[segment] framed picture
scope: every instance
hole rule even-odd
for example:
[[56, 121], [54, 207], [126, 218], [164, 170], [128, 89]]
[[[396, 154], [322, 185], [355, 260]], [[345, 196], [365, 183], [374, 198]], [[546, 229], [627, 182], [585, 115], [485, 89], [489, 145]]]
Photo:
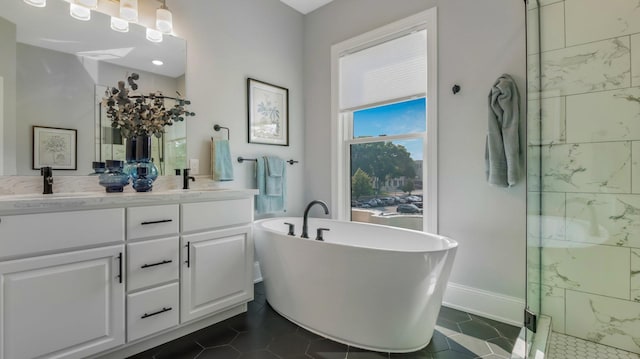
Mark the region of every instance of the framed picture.
[[288, 89], [270, 84], [250, 78], [247, 81], [248, 105], [248, 143], [254, 143], [289, 146], [288, 124]]
[[77, 170], [77, 130], [73, 129], [54, 128], [50, 127], [33, 126], [33, 157], [32, 168], [36, 170], [49, 165], [54, 170]]

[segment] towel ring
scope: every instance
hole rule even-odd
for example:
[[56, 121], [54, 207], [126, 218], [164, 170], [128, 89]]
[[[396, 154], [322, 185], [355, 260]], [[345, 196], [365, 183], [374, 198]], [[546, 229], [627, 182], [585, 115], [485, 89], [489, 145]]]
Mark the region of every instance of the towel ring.
[[222, 129], [226, 129], [227, 131], [227, 140], [230, 140], [230, 131], [228, 127], [224, 127], [217, 124], [213, 126], [214, 130], [218, 132], [219, 131]]

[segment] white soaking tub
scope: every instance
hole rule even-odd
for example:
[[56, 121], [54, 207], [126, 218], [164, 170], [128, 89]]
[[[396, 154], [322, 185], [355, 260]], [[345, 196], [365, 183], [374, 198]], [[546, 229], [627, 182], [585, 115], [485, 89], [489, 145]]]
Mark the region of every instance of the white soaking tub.
[[[267, 301], [277, 312], [303, 328], [347, 345], [383, 352], [412, 352], [427, 346], [430, 342], [456, 252], [457, 243], [445, 237], [416, 231], [362, 223], [309, 218], [309, 239], [301, 239], [302, 218], [265, 218], [254, 223], [254, 239], [265, 286]], [[317, 228], [330, 228], [323, 235], [324, 241], [314, 240]], [[296, 236], [287, 236], [288, 228], [285, 222], [295, 224]]]

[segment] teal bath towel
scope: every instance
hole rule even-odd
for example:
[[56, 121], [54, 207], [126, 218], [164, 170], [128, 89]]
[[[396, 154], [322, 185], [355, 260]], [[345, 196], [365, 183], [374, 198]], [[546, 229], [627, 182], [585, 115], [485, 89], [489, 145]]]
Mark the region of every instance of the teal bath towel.
[[217, 181], [231, 181], [234, 179], [233, 172], [233, 168], [228, 140], [212, 140], [212, 163], [213, 179]]
[[267, 180], [268, 174], [266, 157], [258, 157], [256, 163], [256, 181], [259, 194], [255, 196], [255, 201], [256, 213], [260, 214], [282, 212], [286, 212], [285, 201], [286, 203], [286, 173], [284, 165], [282, 168], [280, 179], [281, 186], [279, 195], [271, 195], [267, 194]]
[[488, 99], [489, 103], [488, 129], [485, 150], [486, 180], [491, 184], [504, 187], [515, 185], [520, 175], [521, 160], [520, 155], [519, 127], [520, 113], [518, 88], [511, 76], [505, 74], [498, 78], [491, 89]]
[[266, 176], [265, 179], [265, 191], [266, 195], [273, 196], [282, 196], [283, 184], [284, 162], [281, 158], [275, 157], [265, 157]]

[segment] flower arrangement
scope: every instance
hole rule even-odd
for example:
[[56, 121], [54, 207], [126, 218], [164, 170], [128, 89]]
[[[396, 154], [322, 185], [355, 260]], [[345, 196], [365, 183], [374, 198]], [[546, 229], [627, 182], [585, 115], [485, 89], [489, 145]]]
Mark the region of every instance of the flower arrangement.
[[[118, 81], [118, 88], [113, 87], [107, 90], [102, 102], [107, 108], [106, 114], [113, 127], [119, 129], [125, 139], [137, 136], [152, 136], [161, 137], [164, 132], [165, 126], [171, 126], [174, 122], [183, 121], [185, 116], [192, 116], [196, 114], [185, 109], [185, 105], [190, 105], [190, 101], [180, 98], [166, 97], [160, 91], [146, 95], [138, 95], [132, 92], [137, 90], [139, 86], [135, 83], [139, 78], [138, 73], [132, 73], [127, 79], [131, 90], [125, 87], [124, 81]], [[171, 99], [177, 101], [172, 108], [165, 108], [165, 99]]]

